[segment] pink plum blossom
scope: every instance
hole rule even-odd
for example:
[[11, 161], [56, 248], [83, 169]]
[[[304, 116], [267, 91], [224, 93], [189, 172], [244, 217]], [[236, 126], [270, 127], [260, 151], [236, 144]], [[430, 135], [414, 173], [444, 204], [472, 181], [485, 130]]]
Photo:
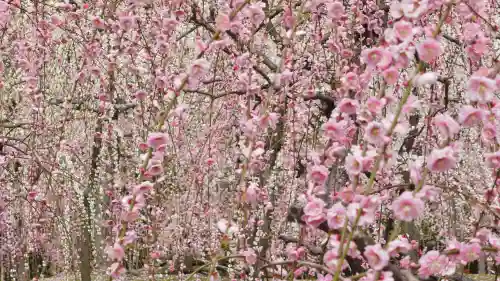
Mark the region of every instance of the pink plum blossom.
[[453, 168], [456, 164], [457, 160], [451, 147], [448, 146], [442, 149], [434, 149], [429, 156], [427, 165], [428, 169], [432, 172], [443, 172]]
[[324, 201], [318, 198], [312, 198], [307, 204], [304, 208], [304, 214], [303, 218], [306, 223], [311, 226], [315, 227], [319, 226], [322, 222], [324, 222], [326, 218], [325, 209], [325, 205]]
[[343, 227], [345, 223], [346, 219], [346, 210], [344, 206], [340, 203], [337, 203], [331, 207], [327, 212], [327, 217], [326, 217], [328, 225], [330, 229], [339, 229]]
[[475, 75], [477, 76], [472, 76], [469, 80], [467, 84], [467, 89], [468, 97], [471, 101], [476, 102], [484, 103], [492, 101], [494, 91], [496, 90], [496, 85], [495, 81], [483, 76], [479, 76]]
[[408, 191], [405, 191], [393, 202], [392, 207], [393, 212], [395, 217], [400, 220], [405, 221], [411, 221], [421, 216], [424, 210], [424, 202], [419, 198], [414, 196], [412, 192]]
[[377, 270], [381, 270], [387, 266], [390, 258], [388, 253], [384, 250], [380, 244], [377, 244], [373, 245], [367, 246], [364, 252], [364, 255], [368, 263], [372, 269]]
[[441, 45], [439, 41], [436, 40], [431, 38], [428, 38], [424, 40], [424, 41], [417, 45], [417, 50], [419, 58], [423, 61], [427, 63], [431, 63], [433, 61], [439, 56], [442, 54], [443, 50]]

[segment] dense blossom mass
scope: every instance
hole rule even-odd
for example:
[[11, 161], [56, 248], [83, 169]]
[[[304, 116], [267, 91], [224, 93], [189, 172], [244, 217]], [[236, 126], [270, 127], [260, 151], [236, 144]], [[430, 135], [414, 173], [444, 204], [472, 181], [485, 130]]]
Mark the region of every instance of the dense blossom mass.
[[123, 279], [139, 274], [152, 281], [168, 276], [180, 280], [287, 280], [311, 278], [326, 281], [409, 281], [456, 276], [477, 263], [483, 273], [494, 269], [500, 261], [500, 2], [491, 0], [143, 0], [0, 0], [0, 280], [32, 280], [62, 274], [84, 281]]

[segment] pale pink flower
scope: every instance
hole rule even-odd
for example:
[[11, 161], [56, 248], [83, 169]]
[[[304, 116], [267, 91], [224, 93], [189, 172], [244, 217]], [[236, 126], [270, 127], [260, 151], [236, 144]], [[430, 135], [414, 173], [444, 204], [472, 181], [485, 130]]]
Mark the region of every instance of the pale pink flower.
[[339, 229], [343, 227], [345, 223], [346, 219], [346, 210], [344, 206], [339, 202], [334, 205], [329, 209], [328, 208], [327, 217], [327, 222], [330, 229]]
[[356, 113], [359, 107], [359, 102], [356, 100], [345, 98], [343, 99], [342, 99], [338, 106], [339, 111], [347, 114], [352, 115]]
[[108, 246], [106, 249], [106, 253], [111, 260], [122, 261], [125, 255], [125, 251], [123, 247], [117, 242], [112, 246]]
[[154, 149], [158, 148], [161, 145], [163, 145], [167, 143], [167, 138], [168, 138], [167, 134], [163, 133], [155, 132], [149, 134], [147, 142], [148, 146]]
[[440, 133], [444, 138], [449, 139], [453, 138], [459, 131], [460, 129], [460, 125], [452, 118], [449, 115], [445, 114], [438, 114], [438, 115], [434, 117], [433, 121], [434, 127], [435, 125], [438, 129]]
[[467, 90], [468, 96], [470, 101], [484, 103], [490, 102], [493, 98], [495, 94], [493, 94], [496, 89], [496, 84], [494, 80], [483, 76], [472, 76], [469, 80], [467, 84]]
[[479, 24], [472, 22], [468, 22], [463, 25], [463, 30], [462, 34], [465, 40], [471, 40], [475, 39], [478, 34], [480, 34], [481, 30], [481, 26]]
[[126, 270], [124, 266], [119, 262], [115, 262], [108, 268], [107, 273], [107, 274], [111, 276], [112, 278], [117, 279], [124, 274], [125, 274]]
[[374, 244], [376, 245], [371, 245], [366, 247], [364, 253], [364, 255], [368, 263], [372, 269], [379, 271], [386, 267], [388, 265], [389, 261], [390, 258], [388, 253], [384, 250], [380, 244]]
[[421, 216], [423, 212], [425, 207], [424, 203], [421, 199], [414, 197], [412, 192], [408, 191], [404, 191], [393, 203], [392, 206], [392, 210], [395, 217], [399, 220], [405, 221], [409, 222]]
[[303, 210], [304, 210], [304, 214], [303, 219], [307, 224], [312, 226], [315, 227], [319, 226], [323, 221], [325, 221], [326, 216], [325, 215], [325, 205], [324, 201], [318, 198], [312, 198], [306, 205]]
[[227, 233], [229, 226], [229, 222], [225, 219], [220, 219], [216, 224], [217, 229], [222, 233]]
[[409, 22], [404, 20], [398, 20], [394, 25], [394, 31], [397, 38], [402, 41], [411, 40], [413, 36], [413, 27], [412, 23]]
[[373, 114], [379, 114], [385, 104], [385, 102], [375, 97], [370, 97], [366, 102], [366, 106], [369, 111]]
[[143, 194], [148, 192], [152, 190], [154, 185], [154, 184], [148, 181], [145, 181], [141, 183], [135, 186], [134, 185], [133, 191], [133, 195]]
[[360, 154], [356, 153], [357, 154], [349, 154], [346, 159], [346, 164], [345, 164], [347, 172], [351, 175], [356, 176], [354, 175], [359, 175], [363, 170], [363, 158]]
[[104, 20], [97, 16], [93, 17], [91, 21], [94, 28], [100, 29], [104, 29], [105, 28], [105, 24]]
[[136, 21], [136, 17], [134, 16], [120, 16], [119, 19], [120, 27], [124, 30], [129, 30], [135, 27]]
[[441, 191], [440, 189], [430, 185], [424, 185], [420, 191], [416, 194], [416, 197], [422, 199], [427, 200], [433, 202], [438, 200], [438, 196], [440, 195]]
[[419, 99], [413, 95], [410, 95], [407, 101], [403, 107], [403, 113], [410, 113], [414, 111], [419, 109], [421, 107], [421, 103]]
[[367, 141], [372, 144], [381, 144], [388, 140], [387, 139], [385, 135], [385, 129], [382, 123], [381, 123], [374, 121], [375, 122], [370, 122], [366, 127], [364, 136]]
[[396, 68], [394, 67], [390, 67], [388, 68], [382, 72], [382, 75], [385, 81], [388, 85], [393, 85], [397, 83], [398, 78], [399, 74]]
[[361, 54], [363, 62], [367, 64], [369, 67], [373, 68], [378, 67], [382, 69], [384, 69], [389, 66], [392, 61], [392, 57], [391, 53], [384, 49], [380, 48], [369, 48], [371, 49], [367, 49], [363, 50]]
[[357, 216], [358, 214], [359, 209], [361, 208], [361, 215], [359, 219], [359, 225], [362, 226], [368, 225], [374, 222], [375, 218], [375, 209], [368, 209], [358, 202], [354, 202], [354, 203], [349, 204], [347, 208], [347, 216], [349, 219], [349, 221], [353, 222]]
[[482, 243], [487, 242], [489, 238], [492, 234], [492, 231], [490, 229], [484, 228], [480, 228], [476, 233], [476, 238], [480, 240]]
[[424, 256], [422, 256], [419, 260], [420, 267], [418, 273], [421, 278], [427, 278], [432, 275], [437, 275], [441, 273], [448, 265], [449, 261], [447, 257], [442, 255], [437, 251], [428, 251]]
[[432, 172], [444, 172], [454, 167], [457, 161], [454, 155], [454, 151], [449, 146], [442, 149], [434, 149], [429, 156], [427, 165], [428, 169]]
[[312, 180], [316, 183], [320, 185], [324, 183], [325, 182], [327, 178], [329, 173], [328, 168], [322, 165], [316, 165], [311, 169], [310, 176]]
[[164, 89], [167, 85], [167, 77], [163, 76], [157, 76], [155, 79], [155, 86], [160, 89]]
[[487, 153], [485, 154], [486, 162], [487, 166], [491, 168], [497, 169], [500, 168], [500, 151], [497, 151], [493, 153]]
[[254, 250], [250, 248], [248, 249], [242, 253], [245, 258], [246, 263], [250, 265], [254, 265], [257, 261], [257, 256]]
[[318, 273], [317, 277], [317, 281], [331, 281], [333, 280], [333, 276], [331, 274], [323, 275]]
[[157, 160], [151, 159], [148, 164], [147, 170], [147, 174], [151, 176], [158, 176], [162, 174], [163, 174], [164, 168], [163, 169], [163, 164], [161, 161]]
[[207, 60], [203, 59], [198, 59], [194, 61], [190, 67], [189, 72], [191, 76], [192, 77], [197, 79], [198, 78], [199, 78], [205, 74], [206, 74], [210, 66], [209, 62]]
[[[338, 265], [339, 261], [338, 254], [338, 250], [336, 249], [331, 249], [324, 254], [323, 258], [323, 262], [326, 266], [327, 267], [331, 269], [336, 269]], [[348, 265], [346, 261], [344, 259], [344, 262], [342, 266], [342, 269], [344, 269], [348, 267]]]
[[139, 100], [141, 100], [141, 101], [146, 99], [147, 95], [146, 91], [142, 90], [138, 90], [138, 91], [134, 93], [134, 97]]
[[391, 257], [395, 257], [399, 256], [400, 253], [406, 253], [412, 249], [412, 247], [410, 243], [407, 238], [401, 236], [389, 242], [389, 245], [387, 249], [388, 252]]
[[343, 4], [341, 2], [335, 1], [334, 2], [330, 2], [326, 4], [327, 10], [327, 15], [332, 19], [337, 20], [341, 18], [345, 13], [345, 9]]
[[435, 39], [431, 38], [428, 38], [416, 46], [418, 47], [416, 48], [418, 53], [419, 59], [427, 63], [431, 63], [433, 61], [439, 56], [442, 54], [443, 50], [441, 46], [440, 42]]
[[490, 123], [487, 123], [483, 128], [481, 133], [481, 137], [485, 143], [495, 143], [498, 138], [498, 134], [496, 126]]
[[437, 73], [433, 72], [425, 72], [427, 73], [419, 74], [414, 78], [413, 82], [415, 86], [419, 86], [432, 85], [438, 82], [438, 77]]
[[259, 193], [260, 193], [260, 189], [258, 188], [257, 184], [252, 182], [246, 190], [245, 196], [245, 200], [249, 203], [254, 204], [257, 202]]
[[461, 109], [459, 113], [458, 119], [460, 123], [461, 124], [465, 127], [471, 127], [476, 125], [480, 123], [485, 117], [485, 113], [482, 109], [475, 108], [469, 105], [464, 105]]
[[345, 129], [347, 125], [346, 121], [343, 121], [337, 122], [333, 119], [331, 119], [322, 125], [323, 132], [324, 131], [326, 136], [333, 140], [339, 141], [345, 138], [346, 132], [345, 134]]
[[358, 88], [359, 86], [359, 75], [353, 72], [347, 72], [341, 79], [342, 83], [349, 89], [354, 90]]
[[472, 243], [468, 244], [466, 243], [462, 243], [462, 247], [460, 249], [460, 257], [461, 261], [465, 264], [472, 262], [478, 259], [479, 259], [481, 252], [481, 246], [477, 243]]
[[255, 3], [248, 6], [246, 13], [252, 23], [256, 26], [260, 25], [264, 20], [265, 18], [265, 14], [262, 8], [263, 3], [259, 2], [260, 3]]
[[133, 242], [137, 240], [138, 237], [136, 231], [132, 230], [128, 231], [127, 231], [123, 241], [123, 245], [126, 246], [133, 243]]

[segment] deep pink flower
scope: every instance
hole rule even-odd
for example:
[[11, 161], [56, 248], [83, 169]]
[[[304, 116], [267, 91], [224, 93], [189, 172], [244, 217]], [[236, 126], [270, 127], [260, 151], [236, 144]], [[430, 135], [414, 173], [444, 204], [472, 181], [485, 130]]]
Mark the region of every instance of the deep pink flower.
[[390, 258], [388, 253], [384, 250], [380, 244], [374, 244], [376, 245], [371, 245], [366, 247], [364, 253], [364, 255], [368, 263], [372, 269], [379, 271], [386, 267], [388, 265], [389, 261]]
[[454, 157], [454, 153], [451, 147], [446, 147], [442, 149], [434, 149], [429, 156], [427, 165], [428, 169], [432, 172], [443, 172], [453, 168], [458, 160]]
[[442, 54], [443, 50], [441, 46], [440, 42], [435, 39], [431, 38], [428, 38], [416, 46], [418, 47], [416, 48], [418, 53], [419, 59], [427, 63], [431, 63], [433, 61], [439, 56]]
[[408, 191], [404, 191], [393, 203], [392, 206], [392, 210], [395, 217], [399, 220], [405, 221], [409, 222], [419, 217], [423, 212], [425, 207], [424, 203], [421, 199], [414, 197], [412, 192]]

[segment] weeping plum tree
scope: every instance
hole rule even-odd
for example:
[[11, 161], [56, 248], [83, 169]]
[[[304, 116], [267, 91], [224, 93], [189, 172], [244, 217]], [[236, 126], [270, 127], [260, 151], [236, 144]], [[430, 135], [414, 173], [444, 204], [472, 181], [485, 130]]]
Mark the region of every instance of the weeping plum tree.
[[181, 280], [194, 280], [199, 273], [212, 280], [258, 280], [314, 277], [320, 280], [409, 281], [453, 276], [469, 264], [480, 261], [482, 270], [500, 260], [499, 218], [500, 130], [500, 2], [493, 0], [249, 0], [90, 0], [86, 1], [1, 0], [0, 9], [0, 280], [26, 280], [63, 273], [88, 281], [101, 276], [114, 280], [141, 272], [154, 279], [157, 273], [177, 276]]

